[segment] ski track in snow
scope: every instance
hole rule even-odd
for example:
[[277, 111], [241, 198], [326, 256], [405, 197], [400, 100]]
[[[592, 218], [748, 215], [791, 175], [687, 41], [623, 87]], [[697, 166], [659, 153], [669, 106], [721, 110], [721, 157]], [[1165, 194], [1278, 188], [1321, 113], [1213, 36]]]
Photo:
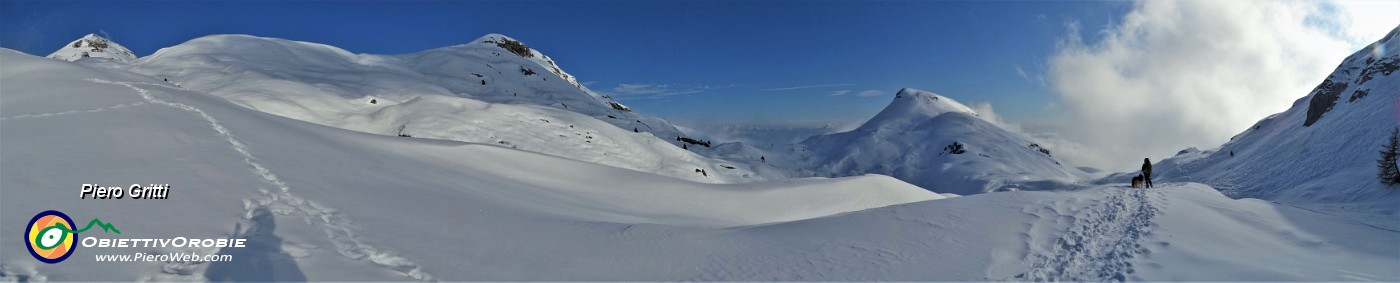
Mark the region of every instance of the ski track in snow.
[[[1027, 273], [1016, 275], [1015, 281], [1126, 281], [1131, 279], [1136, 270], [1130, 261], [1139, 255], [1151, 252], [1142, 244], [1142, 239], [1151, 233], [1152, 219], [1159, 211], [1149, 199], [1149, 193], [1161, 194], [1154, 189], [1141, 189], [1126, 188], [1108, 192], [1108, 196], [1086, 209], [1076, 211], [1071, 215], [1061, 215], [1056, 221], [1069, 220], [1069, 229], [1062, 232], [1045, 254], [1032, 253], [1027, 255], [1026, 261], [1032, 265]], [[1046, 207], [1054, 212], [1054, 207]]]
[[[186, 104], [166, 101], [155, 97], [146, 89], [136, 86], [137, 84], [164, 87], [179, 90], [183, 89], [165, 85], [136, 82], [114, 82], [95, 78], [88, 81], [119, 85], [134, 89], [145, 102], [171, 107], [196, 114], [209, 123], [211, 127], [242, 156], [245, 163], [267, 183], [277, 188], [275, 191], [259, 188], [260, 196], [256, 198], [244, 199], [245, 220], [253, 220], [256, 210], [265, 209], [279, 215], [289, 215], [300, 213], [307, 224], [312, 225], [318, 224], [336, 247], [339, 254], [355, 260], [367, 260], [404, 276], [423, 281], [435, 281], [434, 277], [426, 272], [415, 262], [386, 249], [379, 248], [359, 239], [352, 222], [335, 209], [291, 194], [291, 188], [274, 173], [265, 166], [255, 160], [245, 145], [234, 137], [231, 132], [216, 119], [202, 110]], [[190, 271], [203, 262], [185, 262], [183, 263], [168, 263], [162, 267], [162, 274], [182, 276], [191, 276]], [[284, 246], [278, 251], [296, 257], [305, 257], [309, 252], [302, 250], [287, 251], [288, 248], [301, 249], [295, 246]], [[47, 115], [51, 116], [71, 112], [77, 113], [82, 111], [68, 111], [51, 114], [41, 114], [33, 116]], [[235, 235], [247, 231], [234, 231]], [[99, 109], [115, 108], [121, 105]], [[185, 272], [171, 273], [172, 270]]]
[[81, 110], [73, 110], [49, 113], [31, 114], [26, 114], [7, 117], [0, 117], [0, 121], [14, 119], [37, 118], [49, 117], [73, 114], [86, 113], [93, 113], [142, 105], [147, 102], [136, 102], [134, 103], [126, 103], [103, 107]]

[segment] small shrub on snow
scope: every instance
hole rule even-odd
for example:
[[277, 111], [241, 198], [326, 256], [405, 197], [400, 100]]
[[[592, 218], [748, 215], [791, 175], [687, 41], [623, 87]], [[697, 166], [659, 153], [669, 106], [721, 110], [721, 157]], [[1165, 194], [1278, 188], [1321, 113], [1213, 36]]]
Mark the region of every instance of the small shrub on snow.
[[1047, 156], [1048, 157], [1053, 157], [1050, 150], [1047, 149], [1043, 147], [1036, 143], [1031, 143], [1028, 147], [1033, 150], [1037, 151]]
[[945, 147], [944, 151], [948, 153], [955, 154], [962, 154], [966, 152], [963, 146], [963, 145], [956, 141], [951, 144]]
[[711, 147], [712, 145], [710, 141], [698, 140], [687, 137], [683, 137], [679, 136], [675, 139], [678, 141], [684, 142], [690, 144], [700, 145], [706, 147]]

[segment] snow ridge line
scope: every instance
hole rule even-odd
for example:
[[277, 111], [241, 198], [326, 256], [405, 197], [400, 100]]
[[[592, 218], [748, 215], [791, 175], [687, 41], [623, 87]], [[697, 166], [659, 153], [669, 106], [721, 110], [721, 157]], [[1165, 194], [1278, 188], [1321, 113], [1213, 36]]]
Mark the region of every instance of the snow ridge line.
[[404, 276], [423, 281], [435, 281], [434, 277], [426, 272], [414, 262], [391, 251], [381, 249], [360, 240], [354, 230], [355, 226], [336, 209], [292, 195], [290, 187], [265, 166], [255, 160], [244, 144], [238, 140], [216, 119], [201, 109], [181, 103], [171, 102], [156, 98], [147, 90], [134, 85], [139, 84], [165, 87], [178, 90], [182, 89], [165, 85], [136, 82], [116, 82], [93, 78], [88, 80], [93, 82], [120, 85], [133, 89], [147, 102], [179, 109], [197, 114], [203, 119], [241, 155], [245, 163], [267, 183], [276, 187], [278, 191], [274, 192], [259, 188], [261, 197], [254, 199], [244, 199], [245, 214], [243, 218], [251, 220], [259, 208], [265, 208], [280, 215], [288, 215], [300, 212], [308, 225], [318, 220], [322, 229], [341, 255], [356, 260], [366, 259]]
[[1017, 276], [1018, 280], [1039, 281], [1127, 281], [1136, 271], [1130, 261], [1138, 255], [1150, 252], [1141, 243], [1142, 239], [1151, 233], [1151, 220], [1159, 210], [1153, 206], [1147, 195], [1146, 189], [1125, 189], [1109, 192], [1109, 197], [1098, 204], [1078, 213], [1071, 227], [1056, 240], [1048, 255], [1035, 254], [1030, 256], [1031, 271]]
[[147, 102], [136, 102], [134, 103], [126, 103], [103, 107], [80, 110], [73, 110], [58, 112], [34, 114], [26, 114], [7, 117], [0, 117], [0, 121], [12, 119], [37, 118], [49, 117], [73, 114], [86, 113], [93, 113], [142, 105]]

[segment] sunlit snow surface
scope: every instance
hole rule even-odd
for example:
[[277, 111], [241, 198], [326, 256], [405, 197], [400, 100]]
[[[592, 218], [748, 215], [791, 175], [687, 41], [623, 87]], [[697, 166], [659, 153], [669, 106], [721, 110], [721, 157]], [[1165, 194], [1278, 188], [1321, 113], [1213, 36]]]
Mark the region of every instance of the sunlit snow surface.
[[[143, 238], [184, 237], [249, 239], [247, 248], [78, 248], [70, 259], [54, 265], [34, 261], [18, 238], [0, 242], [0, 279], [26, 281], [210, 280], [215, 281], [615, 280], [646, 281], [710, 280], [1087, 281], [1400, 281], [1400, 237], [1384, 207], [1398, 198], [1373, 182], [1371, 168], [1343, 161], [1348, 157], [1372, 164], [1385, 120], [1397, 96], [1394, 76], [1378, 76], [1369, 81], [1370, 95], [1353, 103], [1344, 98], [1316, 124], [1300, 130], [1299, 106], [1270, 120], [1285, 126], [1262, 126], [1259, 134], [1247, 132], [1219, 150], [1159, 165], [1164, 177], [1153, 190], [1129, 189], [1114, 175], [1096, 185], [1069, 185], [1044, 191], [1009, 191], [947, 197], [883, 175], [739, 182], [695, 180], [657, 166], [637, 168], [537, 149], [515, 148], [489, 139], [460, 141], [433, 134], [475, 136], [496, 126], [427, 132], [467, 120], [512, 127], [510, 140], [528, 141], [532, 132], [571, 133], [555, 123], [523, 123], [515, 115], [566, 120], [644, 149], [648, 139], [665, 141], [569, 108], [450, 95], [385, 97], [391, 106], [360, 105], [359, 93], [335, 103], [286, 95], [291, 102], [343, 110], [306, 112], [344, 116], [325, 120], [276, 112], [275, 102], [260, 106], [233, 94], [264, 95], [217, 89], [215, 75], [181, 77], [164, 71], [130, 72], [120, 65], [52, 60], [0, 49], [0, 235], [21, 235], [26, 220], [42, 210], [61, 210], [80, 222], [99, 217], [124, 231], [119, 236], [90, 231], [81, 236]], [[79, 187], [86, 183], [121, 186], [133, 183], [172, 183], [170, 200], [79, 200]], [[232, 262], [95, 262], [95, 254], [187, 252], [234, 255]], [[664, 164], [729, 164], [722, 160], [656, 151], [646, 154]], [[1295, 144], [1336, 142], [1328, 139], [1359, 139], [1345, 147], [1302, 147], [1310, 155], [1280, 154]], [[395, 136], [394, 119], [412, 119], [424, 124], [413, 138]], [[1323, 175], [1281, 174], [1265, 167], [1308, 166], [1316, 162]], [[258, 72], [231, 72], [232, 76], [287, 72], [275, 66], [247, 64]], [[1276, 177], [1235, 177], [1217, 172], [1266, 173]], [[1224, 192], [1190, 180], [1233, 185]], [[527, 145], [564, 147], [542, 138]], [[297, 81], [288, 90], [319, 88]], [[1219, 154], [1233, 148], [1237, 156], [1227, 161]], [[1341, 214], [1349, 203], [1365, 208]], [[625, 155], [612, 162], [648, 159]]]

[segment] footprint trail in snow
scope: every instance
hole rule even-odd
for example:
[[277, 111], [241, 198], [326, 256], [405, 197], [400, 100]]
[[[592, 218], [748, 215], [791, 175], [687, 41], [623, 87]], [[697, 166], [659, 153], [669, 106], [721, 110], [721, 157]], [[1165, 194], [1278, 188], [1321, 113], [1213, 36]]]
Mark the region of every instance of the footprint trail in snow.
[[1137, 256], [1149, 252], [1141, 240], [1152, 232], [1152, 218], [1160, 211], [1152, 203], [1150, 196], [1156, 189], [1126, 189], [1107, 191], [1107, 197], [1086, 209], [1071, 212], [1059, 219], [1070, 219], [1069, 228], [1061, 233], [1051, 244], [1046, 253], [1030, 253], [1025, 260], [1032, 265], [1028, 272], [1015, 276], [1014, 280], [1039, 281], [1126, 281], [1134, 279], [1135, 268], [1132, 262]]
[[[258, 210], [265, 209], [279, 215], [301, 214], [305, 222], [320, 227], [336, 247], [338, 253], [354, 260], [366, 260], [407, 277], [423, 281], [435, 281], [434, 277], [426, 272], [415, 262], [388, 250], [360, 240], [354, 229], [354, 225], [336, 209], [293, 195], [289, 186], [267, 167], [255, 160], [245, 144], [234, 137], [231, 132], [216, 119], [202, 110], [182, 103], [166, 101], [155, 97], [147, 89], [135, 86], [139, 84], [182, 90], [175, 87], [165, 85], [136, 82], [117, 82], [98, 79], [89, 79], [93, 82], [120, 85], [134, 90], [145, 102], [179, 109], [196, 114], [204, 120], [238, 153], [255, 174], [261, 177], [264, 182], [276, 188], [275, 190], [259, 189], [260, 196], [252, 199], [244, 199], [245, 219], [252, 221]], [[170, 263], [179, 266], [175, 269], [190, 271], [196, 263]], [[281, 251], [288, 254], [304, 254], [306, 251]], [[109, 108], [132, 106], [130, 105], [117, 105]], [[65, 112], [52, 115], [69, 114]]]

